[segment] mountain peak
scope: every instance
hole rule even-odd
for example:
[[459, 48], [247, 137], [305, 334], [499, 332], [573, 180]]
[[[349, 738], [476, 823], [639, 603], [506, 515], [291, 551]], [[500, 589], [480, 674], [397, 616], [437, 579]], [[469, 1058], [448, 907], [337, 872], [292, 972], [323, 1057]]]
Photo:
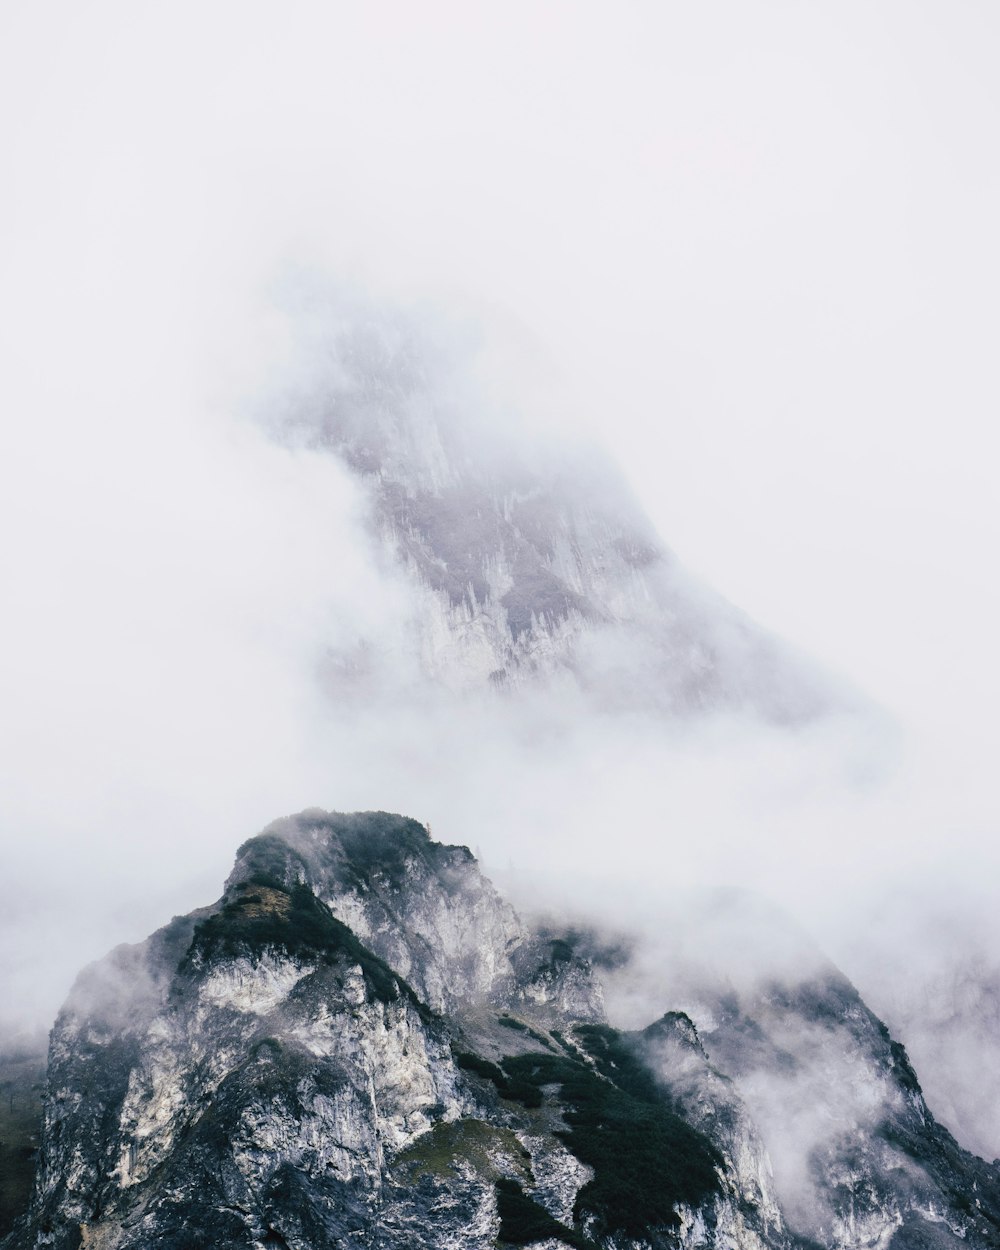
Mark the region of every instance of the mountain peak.
[[[722, 598], [687, 575], [639, 506], [623, 477], [602, 451], [566, 438], [539, 435], [516, 411], [499, 411], [462, 350], [444, 348], [401, 315], [354, 314], [326, 326], [323, 375], [281, 415], [275, 435], [333, 456], [354, 476], [366, 497], [371, 533], [409, 578], [413, 592], [412, 642], [425, 678], [461, 691], [568, 685], [604, 709], [652, 711], [666, 717], [734, 709], [782, 723], [809, 720], [845, 703], [828, 678]], [[350, 654], [331, 657], [330, 672], [341, 696], [373, 676]]]
[[[467, 848], [439, 845], [419, 822], [385, 812], [331, 813], [313, 809], [276, 822], [242, 846], [220, 901], [174, 921], [138, 946], [120, 948], [81, 975], [52, 1032], [43, 1143], [32, 1206], [5, 1244], [6, 1249], [187, 1250], [191, 1247], [381, 1250], [486, 1250], [495, 1244], [564, 1243], [582, 1250], [694, 1250], [694, 1246], [764, 1250], [961, 1244], [984, 1250], [1000, 1241], [1000, 1180], [987, 1165], [962, 1152], [928, 1113], [906, 1055], [842, 977], [826, 975], [794, 987], [766, 985], [697, 1029], [691, 1017], [661, 1001], [656, 1021], [640, 1033], [623, 1033], [604, 1020], [600, 986], [570, 932], [532, 928], [498, 895]], [[817, 1109], [816, 1126], [788, 1125], [783, 1098]]]
[[240, 847], [229, 883], [234, 883], [261, 871], [289, 881], [305, 881], [318, 874], [331, 889], [334, 882], [371, 888], [376, 878], [397, 889], [405, 880], [407, 874], [420, 866], [445, 878], [449, 870], [460, 870], [476, 863], [467, 847], [448, 847], [432, 841], [428, 828], [415, 820], [385, 812], [338, 813], [315, 808], [276, 821]]

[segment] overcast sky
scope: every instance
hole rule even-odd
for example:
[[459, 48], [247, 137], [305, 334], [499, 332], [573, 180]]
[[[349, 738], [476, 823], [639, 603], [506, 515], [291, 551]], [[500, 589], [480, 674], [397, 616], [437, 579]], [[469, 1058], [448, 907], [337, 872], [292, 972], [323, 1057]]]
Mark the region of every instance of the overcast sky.
[[[668, 539], [691, 565], [774, 626], [895, 699], [998, 678], [982, 653], [997, 630], [991, 570], [998, 521], [993, 499], [998, 301], [998, 13], [991, 3], [906, 3], [555, 4], [7, 5], [3, 56], [5, 341], [6, 418], [51, 430], [87, 423], [90, 447], [108, 453], [89, 401], [125, 373], [176, 400], [184, 382], [247, 385], [246, 356], [274, 346], [262, 308], [282, 266], [294, 261], [382, 288], [479, 304], [527, 333], [575, 386], [588, 418], [605, 428]], [[76, 417], [45, 406], [55, 387], [76, 382]], [[137, 411], [136, 426], [161, 424]]]
[[392, 591], [371, 585], [361, 557], [338, 549], [334, 586], [323, 535], [355, 525], [357, 498], [333, 465], [308, 465], [265, 445], [240, 419], [295, 356], [281, 303], [294, 273], [320, 273], [381, 300], [429, 300], [490, 327], [519, 371], [503, 383], [555, 424], [597, 432], [616, 453], [666, 540], [689, 567], [753, 615], [866, 690], [900, 720], [966, 846], [991, 847], [1000, 805], [988, 802], [999, 686], [996, 469], [1000, 184], [997, 161], [1000, 11], [990, 2], [536, 4], [5, 4], [0, 44], [2, 330], [0, 516], [4, 592], [4, 753], [10, 776], [0, 829], [16, 867], [26, 837], [54, 847], [51, 869], [70, 879], [89, 849], [157, 836], [221, 821], [220, 861], [265, 818], [312, 803], [313, 764], [298, 766], [316, 712], [304, 690], [312, 649], [349, 598], [388, 612]]

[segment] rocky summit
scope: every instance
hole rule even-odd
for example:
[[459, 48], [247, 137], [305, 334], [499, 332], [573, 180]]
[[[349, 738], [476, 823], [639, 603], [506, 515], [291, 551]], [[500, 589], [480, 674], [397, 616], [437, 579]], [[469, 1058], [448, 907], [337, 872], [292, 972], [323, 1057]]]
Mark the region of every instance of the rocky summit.
[[[636, 710], [674, 717], [728, 710], [780, 723], [801, 723], [854, 704], [842, 687], [689, 574], [659, 537], [606, 453], [565, 438], [541, 438], [510, 411], [492, 412], [482, 390], [470, 394], [464, 359], [439, 350], [416, 323], [401, 316], [354, 316], [336, 328], [324, 322], [324, 374], [310, 394], [289, 406], [275, 433], [338, 459], [361, 490], [371, 532], [381, 552], [399, 567], [412, 592], [407, 643], [423, 676], [454, 692], [556, 688], [575, 693], [602, 710]], [[363, 638], [356, 649], [330, 650], [328, 678], [339, 700], [379, 686], [379, 650]]]
[[339, 814], [311, 810], [273, 825], [244, 844], [219, 902], [171, 922], [138, 946], [121, 947], [80, 975], [52, 1030], [43, 1135], [33, 1197], [4, 1249], [192, 1250], [211, 1247], [415, 1250], [504, 1246], [773, 1248], [868, 1247], [915, 1250], [1000, 1246], [1000, 1171], [961, 1150], [931, 1116], [905, 1052], [835, 969], [806, 982], [769, 985], [752, 998], [706, 991], [702, 1026], [668, 1002], [657, 1004], [647, 1029], [623, 1033], [607, 1021], [593, 940], [529, 927], [496, 892], [467, 848], [437, 844], [416, 821], [383, 813]]

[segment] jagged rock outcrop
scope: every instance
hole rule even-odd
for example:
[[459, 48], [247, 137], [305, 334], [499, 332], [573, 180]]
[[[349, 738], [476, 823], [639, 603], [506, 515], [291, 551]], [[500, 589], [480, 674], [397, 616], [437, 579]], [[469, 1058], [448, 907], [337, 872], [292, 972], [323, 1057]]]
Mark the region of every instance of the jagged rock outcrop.
[[[844, 981], [767, 996], [751, 1022], [740, 1004], [720, 1001], [706, 1031], [675, 1010], [638, 1033], [621, 1033], [604, 1020], [600, 988], [577, 935], [531, 930], [500, 897], [465, 848], [437, 845], [417, 822], [377, 812], [347, 816], [311, 811], [275, 824], [242, 847], [220, 902], [175, 920], [139, 946], [120, 948], [81, 975], [52, 1032], [43, 1144], [32, 1206], [3, 1246], [129, 1250], [218, 1246], [302, 1250], [557, 1244], [618, 1250], [707, 1246], [736, 1250], [883, 1245], [905, 1250], [961, 1237], [969, 1248], [1000, 1245], [1000, 1193], [993, 1169], [965, 1154], [932, 1122], [905, 1055]], [[828, 1221], [789, 1205], [771, 1165], [775, 1126], [753, 1080], [758, 1072], [795, 1070], [813, 1050], [828, 1057], [834, 1079], [854, 1071], [861, 1097], [874, 1086], [882, 1102], [861, 1133], [846, 1117], [804, 1161], [818, 1176]], [[805, 1048], [785, 1045], [805, 1019], [818, 1034]]]
[[523, 1003], [584, 1019], [604, 1019], [600, 988], [572, 957], [560, 958], [561, 948], [533, 935], [480, 871], [474, 856], [465, 847], [447, 847], [430, 840], [424, 827], [415, 821], [382, 813], [330, 814], [315, 810], [276, 823], [241, 847], [227, 889], [264, 873], [289, 887], [304, 883], [361, 941], [408, 981], [434, 1012], [451, 1011], [472, 1000], [509, 1007]]
[[700, 1032], [708, 1056], [728, 1073], [769, 1147], [775, 1173], [775, 1187], [786, 1213], [797, 1229], [821, 1245], [890, 1245], [899, 1248], [925, 1245], [1000, 1245], [1000, 1170], [962, 1150], [930, 1113], [908, 1056], [842, 975], [832, 969], [827, 974], [796, 983], [766, 983], [751, 997], [733, 993], [715, 1001], [711, 1024]]
[[[640, 1052], [650, 1068], [669, 1091], [675, 1105], [688, 1121], [716, 1142], [725, 1160], [726, 1170], [738, 1194], [737, 1210], [753, 1210], [761, 1224], [773, 1234], [779, 1234], [784, 1221], [774, 1189], [771, 1163], [760, 1135], [733, 1083], [712, 1066], [693, 1023], [684, 1012], [668, 1012], [641, 1033]], [[739, 1243], [738, 1230], [732, 1229], [728, 1234], [735, 1245]]]
[[[668, 969], [645, 968], [642, 991], [650, 998], [668, 998], [679, 1008], [648, 1029], [651, 1061], [691, 1117], [716, 1116], [730, 1091], [751, 1127], [742, 1140], [766, 1145], [769, 1184], [787, 1224], [811, 1244], [831, 1247], [892, 1246], [897, 1249], [964, 1244], [1000, 1245], [1000, 1169], [963, 1150], [931, 1113], [905, 1049], [864, 1002], [857, 990], [789, 918], [759, 899], [730, 891], [710, 893], [685, 914], [684, 941], [670, 949]], [[616, 1001], [615, 986], [609, 983], [610, 1002]], [[742, 1171], [754, 1171], [748, 1157]]]
[[[871, 900], [860, 915], [853, 941], [843, 953], [863, 974], [862, 990], [866, 999], [904, 1041], [921, 1078], [922, 1087], [936, 1115], [967, 1148], [989, 1160], [1000, 1156], [1000, 957], [995, 903], [987, 880], [980, 895], [963, 895], [957, 903], [955, 892], [929, 880], [919, 887], [909, 881], [902, 883], [895, 897]], [[928, 933], [935, 935], [931, 946], [925, 941]]]

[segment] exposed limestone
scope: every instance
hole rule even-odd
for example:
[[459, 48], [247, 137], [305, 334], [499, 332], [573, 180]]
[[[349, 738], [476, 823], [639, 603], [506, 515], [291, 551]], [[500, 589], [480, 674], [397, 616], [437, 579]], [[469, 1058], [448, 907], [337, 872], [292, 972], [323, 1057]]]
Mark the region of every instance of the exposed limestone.
[[[500, 1242], [614, 1250], [778, 1250], [943, 1247], [958, 1238], [972, 1250], [1000, 1245], [1000, 1177], [965, 1153], [932, 1121], [905, 1055], [843, 979], [769, 991], [754, 1007], [726, 999], [704, 1005], [705, 1035], [682, 1012], [670, 1012], [640, 1034], [621, 1034], [604, 1023], [600, 986], [572, 938], [534, 933], [495, 892], [466, 848], [439, 846], [417, 823], [389, 815], [308, 812], [276, 824], [243, 846], [220, 903], [170, 924], [139, 946], [119, 949], [81, 975], [52, 1033], [43, 1150], [31, 1209], [4, 1244], [6, 1250], [136, 1250], [226, 1246], [296, 1250], [486, 1250]], [[760, 1072], [781, 1052], [787, 1081], [804, 1080], [820, 1115], [839, 1105], [841, 1117], [809, 1159], [811, 1205], [788, 1201], [770, 1152], [780, 1141], [755, 1092]], [[837, 1105], [815, 1080], [816, 1064], [847, 1089]]]

